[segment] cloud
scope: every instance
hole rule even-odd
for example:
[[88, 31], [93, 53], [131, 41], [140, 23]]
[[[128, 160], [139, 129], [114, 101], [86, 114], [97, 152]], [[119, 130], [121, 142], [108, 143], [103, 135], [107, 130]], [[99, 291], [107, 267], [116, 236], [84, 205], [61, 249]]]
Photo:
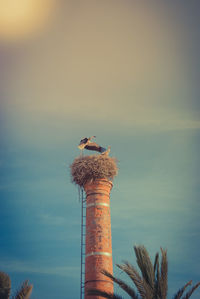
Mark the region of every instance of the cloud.
[[66, 217], [56, 216], [55, 216], [48, 214], [40, 214], [38, 217], [41, 222], [48, 225], [58, 226], [62, 226], [67, 223], [65, 222], [67, 221]]
[[4, 259], [0, 260], [1, 270], [5, 272], [14, 272], [21, 273], [25, 272], [32, 273], [47, 274], [58, 275], [62, 276], [69, 277], [77, 278], [77, 274], [78, 275], [80, 270], [79, 267], [75, 266], [67, 266], [53, 267], [49, 267], [38, 265], [35, 263], [30, 263], [17, 259]]

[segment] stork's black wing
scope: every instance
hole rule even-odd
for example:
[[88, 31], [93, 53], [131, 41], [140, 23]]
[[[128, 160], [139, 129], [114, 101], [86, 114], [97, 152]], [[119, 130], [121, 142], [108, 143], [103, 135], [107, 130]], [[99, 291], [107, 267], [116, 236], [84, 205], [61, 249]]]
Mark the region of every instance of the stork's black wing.
[[96, 151], [101, 152], [100, 148], [102, 147], [98, 146], [89, 144], [85, 146], [85, 149]]
[[85, 149], [96, 151], [101, 153], [105, 151], [106, 151], [106, 149], [97, 144], [93, 142], [94, 143], [90, 143], [85, 146]]

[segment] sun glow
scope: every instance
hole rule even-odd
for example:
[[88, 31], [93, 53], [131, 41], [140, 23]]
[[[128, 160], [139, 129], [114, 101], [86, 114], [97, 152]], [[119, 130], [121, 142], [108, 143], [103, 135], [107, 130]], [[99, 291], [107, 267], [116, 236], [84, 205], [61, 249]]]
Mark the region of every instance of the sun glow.
[[53, 0], [0, 0], [0, 38], [4, 40], [18, 40], [19, 38], [23, 38], [35, 33], [42, 29], [47, 22], [51, 15], [54, 7], [55, 1]]

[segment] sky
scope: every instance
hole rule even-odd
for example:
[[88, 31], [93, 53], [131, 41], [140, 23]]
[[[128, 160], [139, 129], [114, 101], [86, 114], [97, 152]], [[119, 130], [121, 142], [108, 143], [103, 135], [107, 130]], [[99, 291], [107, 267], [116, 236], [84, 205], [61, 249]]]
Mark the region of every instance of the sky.
[[[200, 280], [199, 271], [200, 257], [199, 188], [200, 100], [199, 78], [200, 74], [200, 5], [198, 0], [157, 1], [119, 0], [42, 0], [28, 0], [8, 1], [0, 0], [0, 133], [1, 137], [0, 154], [0, 260], [1, 270], [10, 274], [13, 291], [27, 278], [34, 286], [31, 299], [50, 299], [79, 298], [80, 270], [80, 223], [81, 207], [76, 186], [71, 183], [69, 166], [79, 154], [77, 146], [82, 137], [96, 135], [96, 141], [104, 147], [111, 146], [111, 155], [118, 159], [119, 175], [115, 178], [111, 196], [111, 216], [113, 255], [113, 264], [128, 260], [136, 265], [133, 245], [144, 244], [153, 259], [160, 247], [167, 248], [169, 264], [169, 298], [191, 278], [195, 284]], [[122, 279], [128, 279], [114, 265], [114, 274]], [[199, 290], [190, 298], [197, 299], [200, 294]], [[116, 293], [123, 294], [116, 286]]]

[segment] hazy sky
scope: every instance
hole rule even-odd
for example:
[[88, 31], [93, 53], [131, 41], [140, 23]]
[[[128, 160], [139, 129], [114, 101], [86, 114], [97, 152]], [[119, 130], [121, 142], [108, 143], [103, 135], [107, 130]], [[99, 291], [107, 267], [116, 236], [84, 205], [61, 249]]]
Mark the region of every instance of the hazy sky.
[[[195, 282], [199, 281], [199, 249], [200, 244], [199, 205], [199, 142], [200, 116], [199, 88], [200, 66], [199, 60], [200, 44], [200, 6], [197, 0], [160, 1], [112, 0], [57, 1], [51, 0], [19, 0], [16, 5], [12, 0], [0, 1], [0, 68], [1, 148], [0, 222], [1, 226], [0, 241], [0, 268], [11, 276], [14, 290], [26, 277], [34, 284], [33, 299], [68, 298], [75, 299], [79, 297], [80, 263], [80, 207], [77, 188], [71, 183], [69, 166], [78, 154], [77, 144], [82, 137], [96, 135], [98, 143], [105, 147], [111, 144], [111, 155], [119, 159], [119, 176], [115, 179], [111, 197], [112, 238], [114, 264], [126, 259], [135, 263], [133, 244], [145, 244], [152, 257], [161, 246], [168, 249], [169, 267], [169, 299], [178, 288], [191, 279]], [[115, 275], [126, 278], [114, 267]], [[199, 291], [191, 298], [198, 299]]]

